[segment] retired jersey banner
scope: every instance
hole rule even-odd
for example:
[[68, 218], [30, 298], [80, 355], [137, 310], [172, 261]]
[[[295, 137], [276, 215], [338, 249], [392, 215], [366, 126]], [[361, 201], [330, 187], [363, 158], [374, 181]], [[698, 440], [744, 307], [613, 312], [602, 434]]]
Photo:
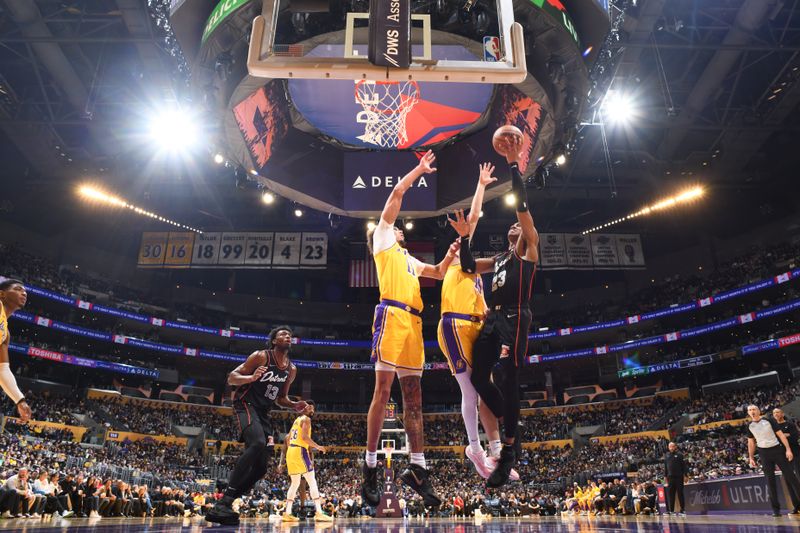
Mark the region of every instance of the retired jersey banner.
[[141, 268], [252, 268], [313, 269], [327, 268], [328, 235], [323, 232], [211, 232], [204, 233], [183, 232], [145, 232], [142, 237], [137, 266]]
[[551, 233], [541, 233], [539, 244], [539, 266], [542, 270], [575, 269], [636, 269], [645, 267], [645, 261], [640, 236], [635, 234], [616, 235], [612, 234], [594, 234], [590, 235]]

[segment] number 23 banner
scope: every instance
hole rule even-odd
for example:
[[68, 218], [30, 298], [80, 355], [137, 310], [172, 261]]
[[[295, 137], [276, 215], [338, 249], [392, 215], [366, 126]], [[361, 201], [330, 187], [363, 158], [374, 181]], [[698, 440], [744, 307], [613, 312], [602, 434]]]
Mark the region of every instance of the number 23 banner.
[[191, 232], [145, 232], [142, 236], [137, 265], [143, 268], [250, 268], [317, 269], [326, 267], [328, 236], [323, 232], [221, 232], [200, 234]]

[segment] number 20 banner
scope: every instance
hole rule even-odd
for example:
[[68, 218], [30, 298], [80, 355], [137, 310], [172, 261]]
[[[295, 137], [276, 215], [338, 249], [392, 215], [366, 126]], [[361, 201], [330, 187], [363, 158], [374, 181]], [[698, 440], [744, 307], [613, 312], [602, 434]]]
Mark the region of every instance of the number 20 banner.
[[286, 269], [307, 268], [326, 268], [328, 236], [323, 232], [222, 232], [198, 234], [191, 232], [144, 232], [142, 238], [137, 264], [143, 268], [282, 268]]

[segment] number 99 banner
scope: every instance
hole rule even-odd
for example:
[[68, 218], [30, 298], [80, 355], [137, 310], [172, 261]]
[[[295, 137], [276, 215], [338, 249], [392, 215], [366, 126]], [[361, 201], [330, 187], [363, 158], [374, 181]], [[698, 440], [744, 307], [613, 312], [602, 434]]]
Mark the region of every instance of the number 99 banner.
[[307, 268], [325, 268], [327, 263], [327, 251], [328, 235], [323, 232], [223, 232], [198, 234], [189, 232], [143, 232], [137, 266], [145, 268], [282, 268], [286, 269]]

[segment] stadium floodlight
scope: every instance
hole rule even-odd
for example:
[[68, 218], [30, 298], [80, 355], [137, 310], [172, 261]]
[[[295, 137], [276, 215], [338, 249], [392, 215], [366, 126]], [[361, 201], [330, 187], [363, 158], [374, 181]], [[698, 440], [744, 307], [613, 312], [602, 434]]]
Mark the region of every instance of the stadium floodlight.
[[203, 232], [195, 228], [172, 220], [129, 203], [124, 199], [106, 192], [102, 189], [90, 184], [82, 184], [77, 189], [77, 194], [85, 200], [93, 203], [120, 208], [127, 209], [138, 215], [150, 218], [183, 229], [202, 234]]
[[215, 154], [213, 159], [216, 164], [222, 164], [225, 160], [224, 156], [220, 153], [216, 153], [218, 154]]
[[404, 225], [405, 229], [410, 231], [411, 230], [414, 228], [414, 224], [413, 221], [409, 220], [407, 221], [406, 221]]
[[275, 200], [275, 197], [273, 193], [269, 191], [266, 191], [262, 193], [261, 199], [264, 204], [269, 205], [273, 204]]
[[194, 119], [189, 113], [180, 109], [171, 109], [158, 112], [151, 117], [149, 125], [149, 134], [152, 141], [160, 151], [175, 153], [186, 151], [196, 146], [199, 140], [198, 130], [200, 121]]
[[304, 213], [303, 212], [300, 208], [296, 208], [294, 211], [294, 215], [299, 218], [300, 217], [302, 217]]
[[674, 196], [663, 199], [652, 205], [643, 208], [635, 212], [611, 221], [586, 230], [582, 232], [583, 236], [637, 217], [649, 215], [653, 213], [692, 202], [701, 198], [707, 193], [702, 186], [698, 185], [684, 191]]
[[625, 124], [635, 117], [636, 113], [636, 107], [632, 98], [628, 95], [613, 91], [609, 91], [604, 100], [601, 109], [605, 118], [611, 123], [620, 124]]
[[512, 193], [507, 193], [504, 198], [505, 203], [507, 206], [511, 206], [515, 205], [516, 201], [516, 196]]

